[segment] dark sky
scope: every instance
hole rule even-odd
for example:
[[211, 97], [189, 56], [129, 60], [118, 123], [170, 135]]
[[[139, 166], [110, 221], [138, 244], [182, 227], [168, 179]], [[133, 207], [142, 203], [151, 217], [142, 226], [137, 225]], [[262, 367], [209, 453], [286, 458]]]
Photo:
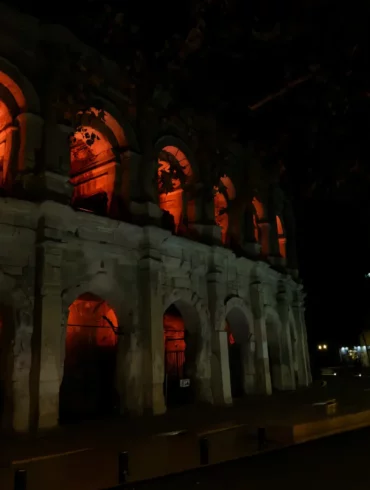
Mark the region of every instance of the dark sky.
[[[312, 150], [307, 140], [309, 119], [315, 110], [324, 129], [331, 126], [331, 121], [321, 108], [326, 106], [327, 92], [310, 88], [308, 83], [305, 96], [298, 88], [299, 97], [287, 98], [258, 115], [260, 127], [280, 128], [289, 134], [288, 142], [289, 148], [285, 155], [287, 171], [285, 186], [293, 198], [297, 217], [298, 250], [301, 272], [307, 292], [307, 324], [311, 343], [321, 342], [346, 344], [357, 343], [358, 334], [367, 322], [370, 286], [363, 276], [370, 270], [370, 211], [369, 186], [366, 181], [348, 185], [344, 194], [328, 191], [308, 199], [302, 189], [306, 182], [307, 169], [312, 166], [317, 174], [331, 172], [337, 165], [338, 154], [333, 155], [340, 146], [341, 152], [351, 154], [353, 147], [345, 146], [346, 137], [340, 136], [329, 145], [323, 145], [330, 134], [321, 135], [322, 141]], [[290, 72], [300, 74], [310, 62], [325, 61], [324, 53], [343, 37], [335, 38], [345, 25], [350, 37], [356, 35], [356, 29], [345, 16], [331, 31], [326, 27], [339, 9], [331, 7], [326, 11], [319, 9], [310, 21], [313, 29], [322, 27], [327, 36], [322, 42], [308, 29], [299, 42], [290, 47]], [[77, 35], [88, 38], [88, 29], [78, 29], [77, 11], [64, 9], [58, 12], [55, 5], [46, 4], [39, 8], [37, 4], [18, 2], [19, 7], [43, 18], [71, 26]], [[159, 29], [162, 37], [166, 31], [162, 28], [175, 20], [178, 3], [172, 2], [164, 17], [153, 21], [155, 9], [154, 3], [148, 1], [141, 21], [150, 26], [151, 38], [156, 40], [155, 32]], [[253, 86], [262, 92], [254, 95], [261, 97], [279, 86], [283, 80], [266, 75]], [[356, 125], [363, 107], [359, 106], [352, 114], [353, 122], [347, 125], [348, 138], [360, 133], [364, 127], [362, 138], [367, 139], [367, 124]], [[285, 58], [279, 58], [267, 49], [265, 55], [265, 73], [281, 72]], [[271, 14], [264, 16], [265, 23], [273, 25], [274, 20], [284, 14], [271, 7], [277, 2], [260, 2], [262, 10]], [[237, 77], [234, 72], [235, 88], [238, 80], [241, 88], [246, 85], [242, 77], [252, 78], [249, 64], [245, 64], [245, 69]], [[121, 1], [112, 3], [123, 5], [122, 11], [133, 5], [136, 12], [141, 12], [138, 2]], [[96, 2], [84, 2], [81, 7], [89, 12], [88, 16], [93, 18]], [[255, 120], [249, 118], [245, 128], [246, 138], [253, 133]], [[356, 81], [362, 84], [361, 76], [365, 81], [367, 74], [359, 69]], [[341, 58], [334, 60], [336, 64], [334, 71], [341, 66]], [[370, 152], [363, 157], [366, 166], [370, 156]], [[294, 2], [283, 2], [285, 6], [291, 8]], [[344, 97], [338, 89], [339, 104]], [[313, 1], [305, 1], [306, 5], [318, 3]], [[306, 21], [301, 17], [300, 26]], [[292, 55], [296, 62], [291, 64]], [[150, 3], [152, 11], [148, 11]]]

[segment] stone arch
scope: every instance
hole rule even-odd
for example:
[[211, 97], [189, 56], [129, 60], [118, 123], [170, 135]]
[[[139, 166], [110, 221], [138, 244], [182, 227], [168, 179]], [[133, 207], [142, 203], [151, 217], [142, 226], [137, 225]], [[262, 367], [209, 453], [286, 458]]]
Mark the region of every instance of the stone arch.
[[180, 139], [170, 136], [166, 136], [159, 139], [155, 145], [155, 152], [158, 164], [156, 169], [157, 173], [157, 182], [159, 206], [164, 211], [172, 223], [168, 226], [177, 233], [183, 233], [187, 231], [187, 224], [196, 222], [196, 202], [193, 191], [199, 175], [192, 152]]
[[196, 341], [192, 345], [192, 349], [194, 346], [194, 360], [191, 370], [193, 370], [192, 376], [195, 384], [195, 396], [196, 400], [206, 402], [212, 402], [211, 381], [211, 335], [210, 316], [207, 307], [197, 295], [188, 290], [184, 290], [176, 289], [163, 299], [163, 314], [171, 305], [175, 305], [184, 320], [185, 328]]
[[255, 392], [255, 377], [254, 360], [255, 352], [254, 329], [254, 324], [252, 311], [240, 297], [233, 297], [228, 300], [225, 307], [225, 329], [228, 335], [228, 357], [230, 376], [231, 393], [234, 398], [242, 395], [246, 393], [249, 394]]
[[229, 241], [229, 206], [231, 202], [235, 199], [236, 193], [234, 185], [231, 179], [226, 174], [220, 178], [220, 182], [218, 186], [214, 188], [214, 207], [215, 219], [216, 223], [221, 229], [221, 237], [222, 243], [227, 244]]
[[129, 178], [122, 164], [125, 160], [124, 155], [128, 144], [125, 133], [116, 119], [115, 119], [107, 110], [91, 108], [78, 114], [76, 128], [70, 140], [71, 163], [70, 172], [70, 182], [73, 187], [72, 205], [77, 209], [98, 214], [113, 216], [117, 214], [120, 202], [127, 198]]
[[250, 307], [242, 298], [238, 297], [233, 297], [228, 299], [225, 305], [225, 319], [233, 309], [237, 311], [239, 310], [245, 317], [248, 323], [249, 331], [247, 336], [254, 336], [254, 319], [252, 311]]
[[0, 56], [0, 70], [1, 84], [5, 86], [12, 94], [21, 112], [28, 112], [36, 114], [40, 114], [40, 101], [36, 91], [31, 83], [20, 71], [16, 66], [4, 58]]
[[65, 329], [66, 335], [65, 352], [63, 366], [63, 376], [60, 384], [59, 397], [59, 421], [63, 423], [74, 418], [83, 418], [91, 416], [111, 415], [118, 404], [118, 394], [116, 390], [116, 366], [118, 337], [113, 329], [118, 327], [117, 315], [111, 305], [101, 297], [87, 292], [76, 298], [70, 306], [67, 322]]
[[[12, 192], [17, 172], [33, 169], [35, 162], [34, 149], [40, 148], [42, 137], [42, 119], [37, 115], [40, 110], [39, 98], [31, 84], [20, 72], [17, 68], [6, 60], [0, 57], [0, 188], [7, 193]], [[32, 137], [27, 136], [32, 133]]]
[[100, 107], [104, 108], [105, 112], [111, 116], [118, 124], [122, 130], [125, 137], [127, 148], [135, 152], [140, 152], [140, 147], [135, 132], [132, 126], [122, 114], [116, 106], [116, 105], [105, 98], [104, 97], [94, 96], [91, 101], [91, 105], [94, 107]]
[[118, 337], [117, 354], [116, 377], [116, 387], [120, 400], [120, 406], [122, 411], [126, 410], [128, 402], [127, 397], [129, 393], [128, 384], [131, 371], [137, 370], [141, 362], [141, 352], [138, 352], [133, 358], [131, 350], [138, 351], [135, 347], [136, 339], [138, 332], [134, 331], [134, 321], [132, 309], [125, 302], [127, 294], [111, 276], [103, 272], [99, 272], [93, 276], [86, 278], [78, 284], [70, 287], [62, 292], [62, 322], [60, 334], [61, 363], [60, 370], [60, 383], [63, 375], [66, 339], [66, 327], [70, 306], [76, 299], [87, 292], [107, 302], [114, 311], [121, 334]]

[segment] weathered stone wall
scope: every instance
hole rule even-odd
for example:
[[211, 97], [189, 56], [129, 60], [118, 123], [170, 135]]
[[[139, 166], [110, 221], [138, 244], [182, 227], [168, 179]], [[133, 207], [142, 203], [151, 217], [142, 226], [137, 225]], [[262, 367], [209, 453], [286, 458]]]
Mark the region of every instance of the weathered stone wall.
[[[71, 160], [69, 136], [76, 128], [54, 103], [63, 82], [61, 73], [49, 69], [51, 49], [45, 49], [47, 45], [73, 49], [85, 56], [95, 54], [62, 27], [41, 26], [35, 19], [18, 15], [0, 4], [0, 88], [10, 108], [11, 130], [2, 135], [9, 151], [2, 155], [10, 174], [0, 192], [10, 197], [0, 197], [0, 291], [1, 339], [0, 344], [1, 420], [4, 428], [25, 431], [31, 428], [49, 428], [58, 425], [59, 395], [64, 369], [68, 308], [81, 294], [90, 293], [106, 301], [116, 313], [119, 329], [116, 383], [122, 412], [161, 414], [166, 410], [163, 392], [164, 363], [163, 314], [171, 304], [176, 305], [184, 320], [185, 326], [196, 338], [195, 360], [191, 368], [198, 402], [232, 404], [226, 323], [241, 347], [244, 393], [271, 393], [272, 389], [292, 389], [309, 384], [310, 378], [302, 287], [291, 278], [297, 275], [292, 211], [279, 188], [258, 190], [264, 213], [257, 225], [266, 231], [267, 252], [261, 261], [260, 246], [255, 239], [251, 215], [243, 216], [238, 212], [251, 213], [253, 205], [241, 207], [244, 193], [253, 198], [252, 190], [242, 184], [246, 176], [245, 154], [241, 148], [231, 148], [235, 160], [227, 175], [235, 182], [237, 207], [230, 209], [230, 223], [237, 228], [240, 241], [236, 252], [221, 245], [221, 229], [215, 225], [213, 202], [208, 191], [213, 189], [202, 166], [197, 167], [197, 158], [205, 158], [201, 147], [190, 138], [179, 118], [164, 119], [161, 113], [154, 111], [140, 125], [132, 108], [132, 101], [114, 85], [118, 67], [103, 59], [107, 75], [94, 100], [87, 101], [91, 108], [97, 103], [111, 119], [91, 121], [113, 143], [116, 177], [113, 188], [116, 205], [103, 217], [71, 208]], [[157, 179], [158, 153], [165, 145], [173, 145], [185, 154], [191, 165], [194, 177], [193, 215], [188, 224], [188, 235], [179, 237], [164, 229], [162, 212], [158, 205]], [[279, 256], [275, 218], [278, 213], [287, 231], [288, 259]]]

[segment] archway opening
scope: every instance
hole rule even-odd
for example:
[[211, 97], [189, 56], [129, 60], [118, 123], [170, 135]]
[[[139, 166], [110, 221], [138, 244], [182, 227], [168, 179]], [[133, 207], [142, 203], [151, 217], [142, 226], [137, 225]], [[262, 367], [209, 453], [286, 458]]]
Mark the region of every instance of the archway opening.
[[173, 407], [192, 403], [195, 401], [197, 361], [198, 353], [200, 345], [198, 320], [191, 307], [178, 301], [171, 305], [167, 309], [164, 314], [163, 321], [164, 327], [165, 359], [164, 368], [164, 395], [167, 407]]
[[23, 162], [18, 152], [21, 146], [19, 138], [23, 133], [18, 127], [22, 125], [16, 118], [25, 107], [25, 99], [19, 87], [4, 73], [0, 71], [0, 188], [10, 188], [13, 179], [12, 176], [18, 170], [22, 169]]
[[178, 148], [174, 146], [166, 146], [160, 152], [158, 156], [158, 175], [157, 173], [158, 182], [159, 204], [160, 208], [171, 216], [173, 221], [173, 231], [177, 233], [183, 231], [186, 226], [186, 222], [194, 221], [195, 207], [193, 200], [186, 202], [185, 197], [186, 188], [192, 179], [193, 173], [189, 160], [183, 152]]
[[243, 312], [238, 308], [234, 308], [227, 314], [225, 327], [228, 337], [228, 346], [229, 362], [230, 380], [231, 394], [233, 398], [241, 398], [245, 393], [248, 382], [247, 377], [247, 367], [250, 361], [252, 360], [247, 357], [251, 355], [248, 348], [251, 338], [250, 329], [246, 318]]
[[229, 216], [228, 209], [230, 202], [235, 199], [236, 195], [235, 189], [233, 184], [230, 178], [226, 176], [220, 177], [220, 182], [218, 186], [214, 190], [214, 205], [215, 221], [217, 225], [221, 228], [221, 238], [223, 244], [227, 244], [228, 240], [229, 222]]
[[90, 293], [85, 293], [75, 300], [70, 307], [66, 331], [65, 355], [63, 380], [60, 388], [59, 411], [60, 422], [71, 422], [86, 419], [103, 417], [111, 415], [116, 411], [118, 403], [118, 397], [115, 387], [117, 336], [114, 331], [117, 326], [117, 319], [113, 309], [104, 300]]
[[79, 114], [80, 124], [72, 136], [70, 142], [71, 161], [70, 180], [73, 187], [72, 205], [79, 210], [100, 215], [107, 215], [110, 211], [114, 194], [116, 178], [116, 169], [119, 161], [117, 155], [125, 144], [125, 140], [123, 132], [116, 120], [108, 113], [92, 108], [84, 113]]

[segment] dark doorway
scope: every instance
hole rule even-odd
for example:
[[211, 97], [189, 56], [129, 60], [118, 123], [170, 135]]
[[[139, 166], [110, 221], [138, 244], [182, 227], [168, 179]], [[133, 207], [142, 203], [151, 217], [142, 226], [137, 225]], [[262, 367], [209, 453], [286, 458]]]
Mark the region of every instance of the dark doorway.
[[237, 398], [242, 397], [244, 393], [243, 382], [243, 369], [242, 360], [241, 345], [236, 342], [229, 328], [227, 328], [228, 336], [228, 344], [229, 362], [230, 378], [231, 390], [231, 394], [233, 398]]
[[163, 318], [164, 328], [165, 356], [164, 391], [164, 395], [167, 407], [177, 406], [192, 403], [194, 399], [193, 395], [194, 391], [192, 375], [190, 371], [191, 349], [191, 340], [189, 332], [185, 328], [184, 321], [179, 311], [175, 305], [171, 305], [166, 311]]
[[105, 417], [113, 414], [118, 407], [118, 399], [115, 388], [116, 355], [117, 337], [112, 329], [112, 325], [117, 326], [117, 320], [114, 312], [105, 301], [91, 294], [83, 294], [70, 306], [66, 335], [66, 347], [63, 379], [60, 390], [59, 414], [61, 423], [76, 422], [86, 419]]

